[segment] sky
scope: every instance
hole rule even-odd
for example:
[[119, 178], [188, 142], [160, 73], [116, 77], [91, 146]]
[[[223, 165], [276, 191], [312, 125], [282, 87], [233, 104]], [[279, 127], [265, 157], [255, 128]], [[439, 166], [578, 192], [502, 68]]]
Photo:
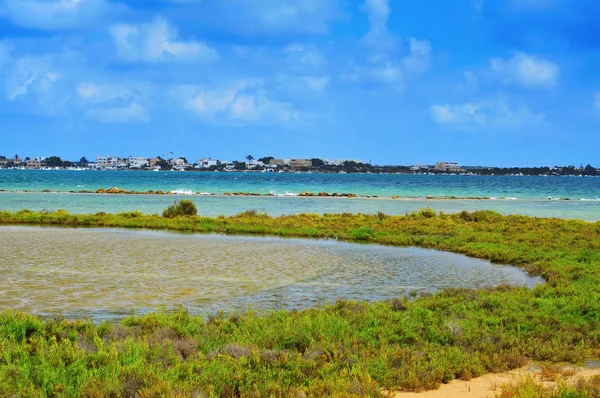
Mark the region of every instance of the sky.
[[455, 161], [465, 165], [528, 166], [600, 164], [600, 0], [65, 0], [0, 0], [0, 155], [30, 157], [57, 155], [71, 160], [99, 155], [156, 156], [169, 152], [195, 160], [202, 157], [230, 160], [257, 157], [358, 159], [375, 164], [430, 164], [440, 161]]

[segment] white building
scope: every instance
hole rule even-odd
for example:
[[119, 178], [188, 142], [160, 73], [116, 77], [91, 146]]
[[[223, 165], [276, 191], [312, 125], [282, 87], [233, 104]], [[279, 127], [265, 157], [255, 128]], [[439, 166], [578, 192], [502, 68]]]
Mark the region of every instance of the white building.
[[447, 172], [461, 172], [462, 170], [457, 162], [437, 162], [435, 168], [435, 170]]
[[119, 161], [119, 158], [114, 156], [96, 156], [96, 160], [97, 168], [104, 169], [116, 169]]
[[333, 164], [337, 166], [342, 166], [347, 162], [353, 162], [361, 164], [363, 163], [362, 160], [352, 159], [339, 159], [333, 162]]
[[138, 157], [130, 156], [128, 159], [129, 167], [132, 168], [140, 168], [145, 167], [149, 165], [148, 159], [144, 157]]
[[208, 168], [215, 167], [219, 165], [219, 162], [220, 161], [209, 158], [202, 158], [197, 161], [198, 166], [196, 167], [201, 168]]

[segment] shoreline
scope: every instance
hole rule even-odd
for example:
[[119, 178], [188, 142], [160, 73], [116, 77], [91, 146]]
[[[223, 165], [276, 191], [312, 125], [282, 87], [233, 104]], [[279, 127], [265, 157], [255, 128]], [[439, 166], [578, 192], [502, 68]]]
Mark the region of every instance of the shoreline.
[[196, 197], [250, 197], [273, 198], [322, 198], [345, 199], [365, 199], [388, 200], [421, 201], [518, 201], [539, 202], [560, 201], [564, 202], [568, 201], [579, 202], [600, 202], [600, 198], [580, 198], [560, 197], [532, 198], [473, 196], [462, 196], [448, 195], [436, 196], [432, 195], [422, 196], [407, 196], [395, 195], [391, 196], [373, 195], [363, 195], [354, 193], [322, 192], [316, 193], [308, 191], [304, 192], [279, 194], [271, 193], [241, 192], [242, 191], [220, 193], [185, 190], [180, 189], [172, 191], [154, 190], [143, 191], [125, 190], [114, 187], [109, 189], [101, 188], [95, 191], [89, 190], [84, 190], [54, 191], [47, 189], [41, 190], [10, 190], [0, 189], [0, 194], [35, 194], [110, 195], [151, 196]]
[[[220, 173], [229, 174], [236, 173], [267, 174], [281, 174], [322, 175], [391, 175], [414, 176], [446, 176], [469, 177], [539, 177], [543, 178], [554, 177], [579, 178], [600, 178], [600, 175], [569, 174], [479, 174], [472, 172], [457, 173], [435, 172], [424, 172], [420, 173], [414, 172], [334, 172], [312, 171], [295, 171], [267, 172], [260, 170], [231, 170], [227, 171], [223, 170], [156, 170], [161, 173], [170, 173], [177, 172], [210, 174], [211, 173]], [[121, 170], [117, 169], [71, 169], [67, 168], [55, 169], [49, 168], [45, 169], [41, 168], [0, 168], [0, 171], [4, 170], [25, 171], [69, 171], [80, 172], [85, 171], [90, 172], [133, 172], [137, 173], [154, 172], [154, 170], [144, 169], [125, 169]]]

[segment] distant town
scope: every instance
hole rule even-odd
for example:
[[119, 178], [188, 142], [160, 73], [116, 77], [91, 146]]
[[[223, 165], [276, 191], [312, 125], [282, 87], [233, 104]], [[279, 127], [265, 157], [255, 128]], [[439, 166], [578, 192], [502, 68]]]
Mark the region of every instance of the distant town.
[[129, 170], [199, 172], [277, 172], [332, 173], [409, 174], [448, 174], [471, 175], [526, 175], [549, 176], [600, 176], [600, 169], [590, 165], [582, 166], [523, 167], [463, 166], [456, 162], [439, 161], [435, 164], [395, 165], [376, 165], [356, 159], [339, 159], [335, 160], [316, 158], [277, 158], [269, 156], [259, 158], [249, 155], [242, 160], [231, 161], [211, 158], [200, 158], [193, 162], [184, 157], [174, 157], [172, 151], [162, 156], [150, 157], [131, 156], [127, 157], [111, 156], [97, 156], [92, 160], [83, 157], [77, 161], [66, 160], [58, 156], [23, 158], [18, 155], [12, 157], [0, 156], [0, 169], [69, 170]]

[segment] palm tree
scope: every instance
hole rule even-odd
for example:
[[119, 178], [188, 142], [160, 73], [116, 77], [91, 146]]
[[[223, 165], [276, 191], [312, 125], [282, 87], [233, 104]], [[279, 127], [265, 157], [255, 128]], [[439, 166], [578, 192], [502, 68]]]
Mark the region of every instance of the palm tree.
[[248, 159], [248, 165], [250, 165], [250, 162], [255, 159], [252, 155], [248, 155], [249, 156], [246, 156], [247, 161]]

